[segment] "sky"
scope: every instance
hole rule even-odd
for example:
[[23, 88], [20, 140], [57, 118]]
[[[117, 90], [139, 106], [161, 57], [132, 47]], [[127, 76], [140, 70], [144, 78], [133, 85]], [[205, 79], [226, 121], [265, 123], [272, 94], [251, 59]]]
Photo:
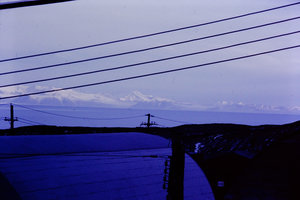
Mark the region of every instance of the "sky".
[[[127, 108], [140, 104], [145, 106], [151, 104], [152, 108], [171, 109], [237, 111], [246, 111], [300, 113], [300, 94], [299, 90], [300, 80], [300, 47], [280, 52], [224, 63], [150, 77], [64, 91], [11, 99], [0, 100], [0, 104], [10, 103], [64, 105], [68, 104]], [[0, 60], [9, 58], [89, 45], [167, 30], [207, 22], [292, 3], [298, 1], [284, 0], [279, 1], [269, 0], [262, 1], [258, 0], [249, 1], [237, 0], [224, 1], [220, 0], [211, 1], [207, 0], [200, 1], [194, 0], [181, 1], [177, 0], [154, 1], [146, 0], [119, 0], [109, 1], [87, 0], [78, 0], [69, 2], [22, 8], [0, 10]], [[233, 20], [167, 34], [87, 49], [7, 62], [0, 62], [0, 73], [15, 70], [25, 69], [124, 52], [206, 36], [299, 16], [300, 5], [286, 8]], [[82, 63], [1, 76], [0, 85], [22, 82], [127, 65], [215, 48], [300, 30], [300, 19], [265, 27], [165, 48]], [[0, 96], [3, 97], [56, 88], [61, 88], [110, 80], [201, 64], [300, 44], [300, 33], [283, 37], [213, 52], [107, 72], [83, 76], [11, 87], [0, 87]]]

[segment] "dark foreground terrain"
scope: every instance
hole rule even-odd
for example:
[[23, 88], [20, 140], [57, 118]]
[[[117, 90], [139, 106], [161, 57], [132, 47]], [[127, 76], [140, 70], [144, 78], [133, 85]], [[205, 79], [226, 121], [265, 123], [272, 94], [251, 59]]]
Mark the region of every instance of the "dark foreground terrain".
[[0, 135], [8, 135], [12, 136], [25, 135], [45, 135], [99, 133], [134, 132], [142, 132], [161, 136], [170, 139], [174, 136], [179, 137], [184, 146], [185, 152], [192, 156], [197, 162], [204, 172], [211, 185], [216, 199], [300, 199], [300, 195], [297, 190], [300, 178], [300, 163], [299, 159], [300, 153], [300, 120], [291, 124], [279, 125], [269, 125], [253, 126], [230, 124], [216, 124], [186, 125], [168, 128], [158, 128], [154, 127], [146, 128], [114, 128], [70, 127], [42, 126], [34, 126], [22, 127], [11, 130], [0, 130]]

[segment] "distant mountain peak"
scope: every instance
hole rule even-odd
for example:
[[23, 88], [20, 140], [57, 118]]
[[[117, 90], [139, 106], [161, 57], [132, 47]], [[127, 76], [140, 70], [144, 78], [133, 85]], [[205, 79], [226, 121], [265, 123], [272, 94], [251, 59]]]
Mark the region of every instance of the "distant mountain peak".
[[133, 91], [132, 93], [124, 97], [120, 98], [121, 101], [138, 102], [171, 102], [169, 103], [174, 102], [173, 100], [165, 98], [159, 97], [155, 97], [152, 95], [148, 95], [141, 93], [143, 92], [137, 91]]
[[143, 94], [142, 92], [138, 91], [133, 91], [132, 93], [124, 97], [120, 98], [120, 101], [130, 103], [132, 108], [137, 108], [141, 109], [145, 108], [158, 109], [177, 109], [179, 108], [175, 101], [167, 98], [159, 97], [156, 96]]

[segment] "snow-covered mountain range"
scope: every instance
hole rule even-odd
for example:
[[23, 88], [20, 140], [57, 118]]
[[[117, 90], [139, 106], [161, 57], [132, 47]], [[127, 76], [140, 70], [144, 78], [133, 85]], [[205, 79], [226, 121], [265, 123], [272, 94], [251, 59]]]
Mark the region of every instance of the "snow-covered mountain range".
[[[204, 105], [200, 103], [182, 102], [168, 98], [144, 93], [140, 91], [134, 91], [129, 94], [120, 97], [115, 95], [104, 93], [91, 93], [74, 90], [67, 90], [65, 91], [55, 92], [36, 95], [13, 99], [2, 100], [1, 103], [10, 103], [47, 105], [70, 106], [92, 106], [114, 108], [126, 108], [149, 109], [176, 110], [191, 110], [204, 111], [227, 112], [245, 112], [268, 113], [283, 113], [300, 114], [300, 106], [293, 106], [289, 107], [257, 104], [249, 104], [241, 102], [233, 102], [224, 100], [217, 102], [213, 102], [209, 105]], [[41, 91], [55, 88], [37, 87], [34, 88], [22, 86], [20, 87], [0, 88], [0, 96], [6, 96], [17, 95], [34, 91]]]

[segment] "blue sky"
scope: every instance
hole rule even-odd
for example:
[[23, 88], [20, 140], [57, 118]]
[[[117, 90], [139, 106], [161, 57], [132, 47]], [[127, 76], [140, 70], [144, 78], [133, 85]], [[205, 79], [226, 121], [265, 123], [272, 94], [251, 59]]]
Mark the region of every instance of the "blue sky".
[[[300, 112], [300, 95], [299, 91], [300, 79], [300, 48], [243, 60], [208, 66], [196, 69], [139, 79], [79, 89], [51, 94], [38, 95], [24, 98], [3, 100], [0, 103], [19, 102], [26, 104], [62, 104], [70, 101], [75, 105], [93, 105], [117, 107], [129, 107], [138, 103], [152, 101], [154, 106], [163, 106], [167, 104], [169, 109], [204, 109], [212, 108], [229, 111], [245, 111], [260, 107], [262, 112], [275, 112], [281, 109], [285, 112]], [[57, 4], [5, 10], [0, 10], [0, 59], [32, 54], [93, 44], [206, 22], [296, 2], [287, 0], [277, 1], [268, 0], [262, 1], [257, 0], [249, 1], [235, 0], [225, 1], [201, 1], [193, 0], [183, 1], [175, 0], [158, 1], [140, 0], [112, 1], [79, 0], [71, 2]], [[163, 44], [244, 28], [261, 24], [298, 16], [300, 5], [292, 7], [198, 28], [127, 42], [77, 51], [9, 62], [0, 63], [1, 67], [0, 72], [23, 69], [128, 51]], [[66, 66], [44, 70], [1, 76], [0, 85], [70, 74], [81, 72], [124, 65], [204, 50], [294, 31], [300, 26], [300, 19], [289, 22], [229, 35], [152, 51]], [[225, 50], [127, 69], [104, 73], [14, 87], [0, 88], [0, 96], [4, 96], [54, 88], [59, 88], [102, 81], [188, 66], [290, 46], [300, 44], [299, 33], [289, 36], [253, 44], [246, 45]]]

